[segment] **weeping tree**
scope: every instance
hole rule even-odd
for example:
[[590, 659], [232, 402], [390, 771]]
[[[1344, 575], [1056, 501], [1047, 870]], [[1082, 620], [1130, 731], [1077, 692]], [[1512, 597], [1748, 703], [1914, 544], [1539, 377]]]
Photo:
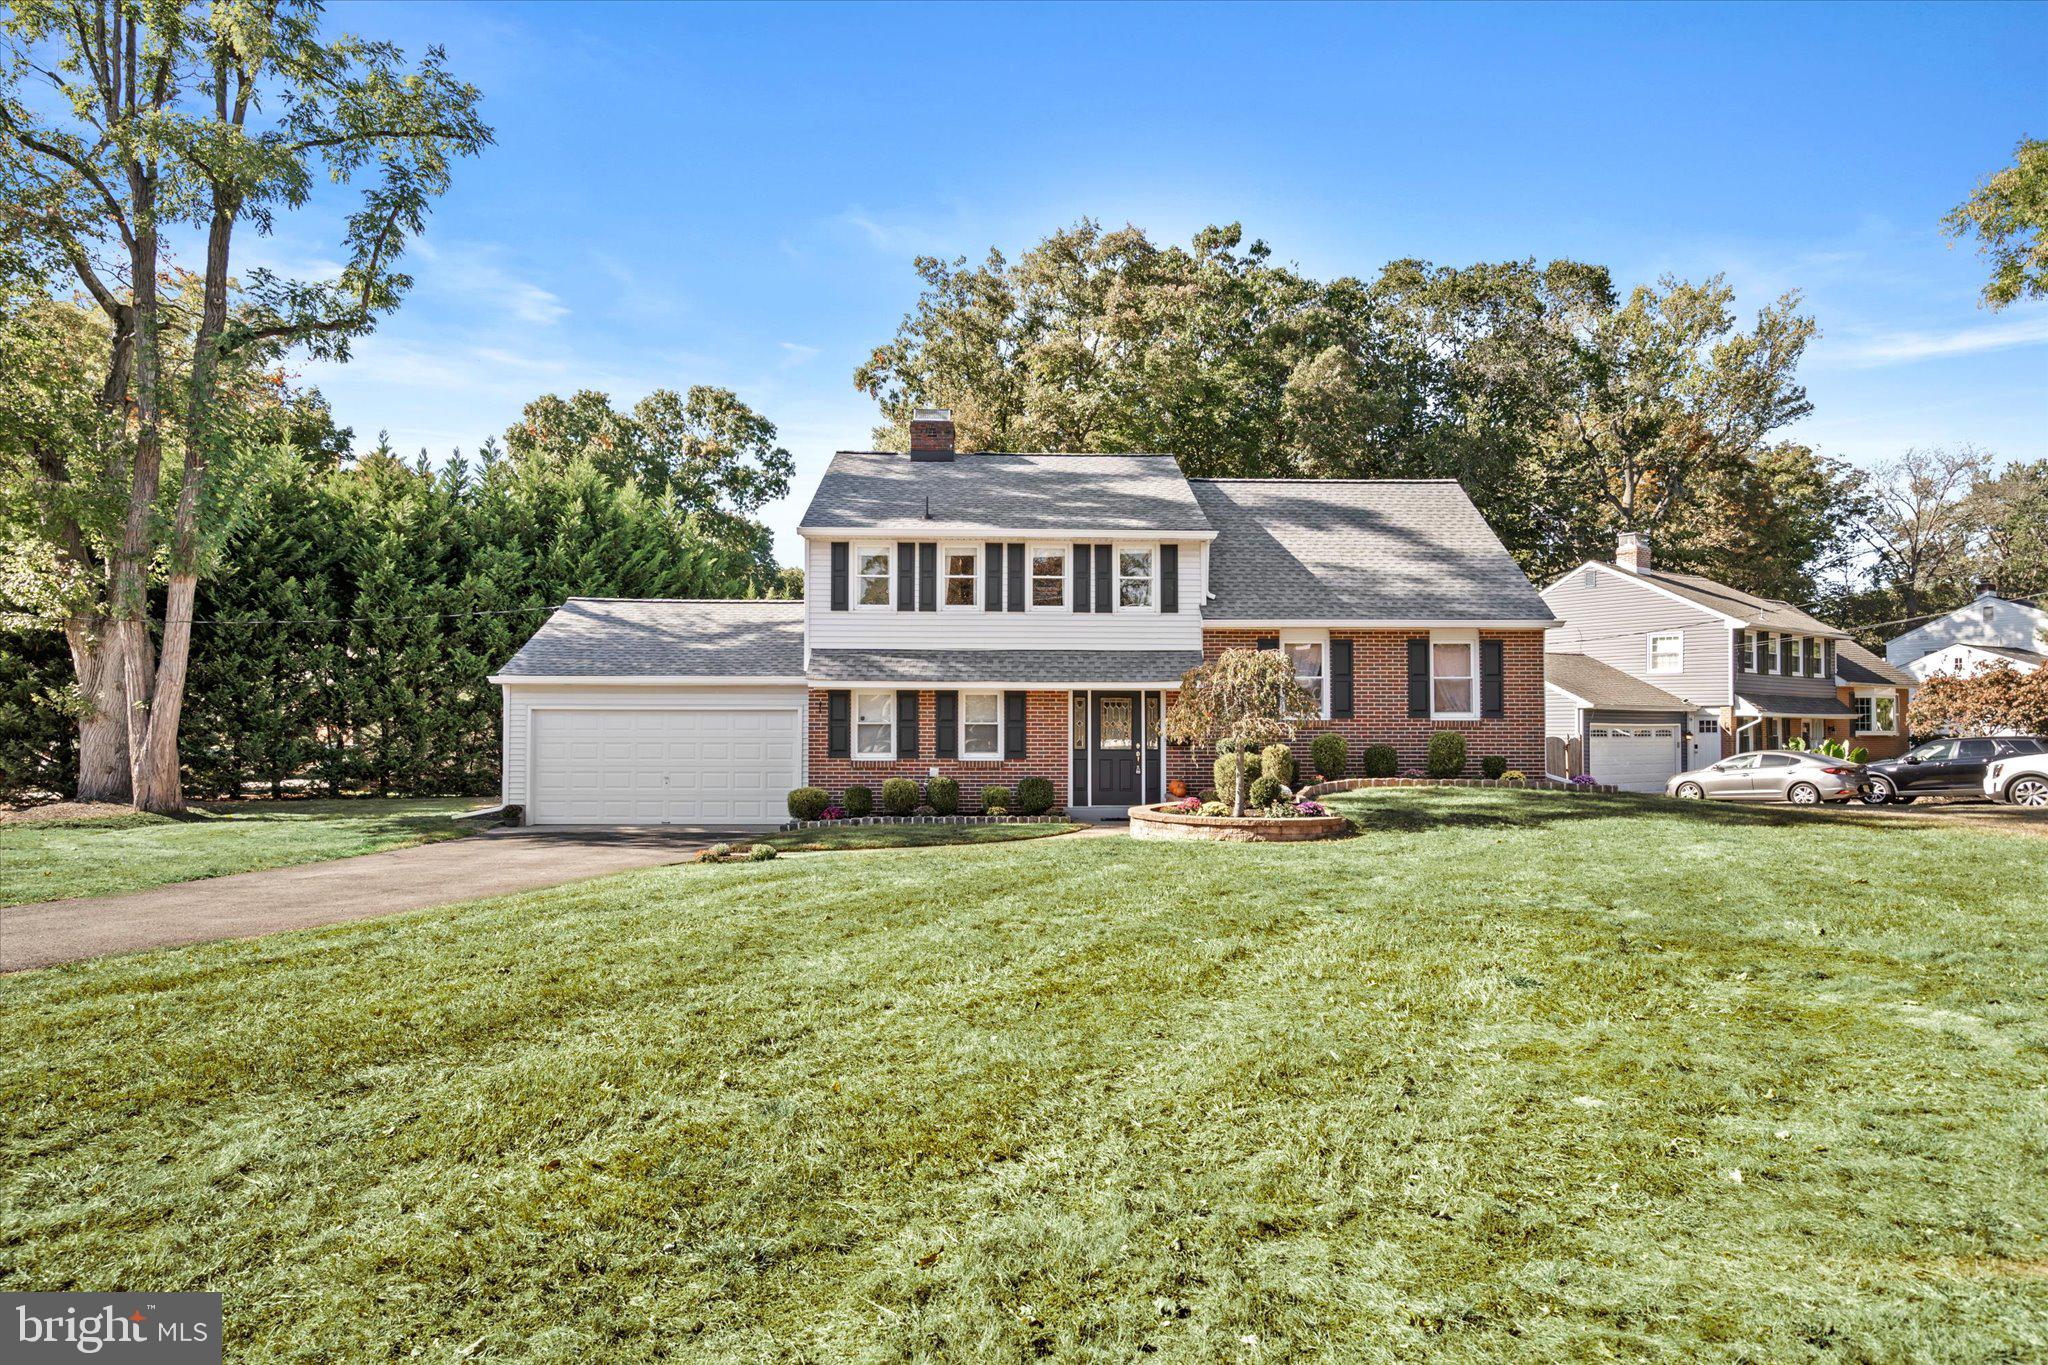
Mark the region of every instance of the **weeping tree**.
[[[48, 527], [47, 572], [65, 577], [79, 625], [71, 652], [83, 694], [101, 721], [120, 716], [130, 799], [141, 810], [181, 810], [178, 745], [196, 591], [229, 500], [215, 469], [233, 439], [222, 391], [227, 376], [293, 352], [340, 360], [411, 285], [396, 263], [450, 179], [451, 162], [487, 146], [491, 133], [477, 116], [478, 91], [448, 73], [439, 48], [412, 64], [392, 44], [322, 32], [320, 6], [291, 0], [15, 0], [0, 17], [0, 217], [17, 269], [72, 280], [105, 316], [109, 337], [96, 369], [96, 401], [116, 432], [100, 460], [48, 462], [39, 471], [56, 503], [113, 504], [102, 522], [59, 516]], [[271, 231], [280, 214], [305, 209], [319, 177], [356, 188], [342, 233], [342, 268], [329, 278], [298, 280], [259, 270], [231, 274], [237, 230]], [[176, 312], [169, 281], [181, 242], [195, 245], [189, 316]], [[168, 338], [189, 334], [189, 355], [175, 364]]]
[[1299, 722], [1313, 720], [1320, 715], [1320, 699], [1299, 684], [1292, 663], [1283, 652], [1230, 649], [1183, 674], [1178, 694], [1164, 717], [1164, 733], [1169, 743], [1213, 747], [1230, 746], [1235, 756], [1231, 806], [1233, 815], [1242, 816], [1247, 789], [1244, 753], [1247, 748], [1293, 739]]

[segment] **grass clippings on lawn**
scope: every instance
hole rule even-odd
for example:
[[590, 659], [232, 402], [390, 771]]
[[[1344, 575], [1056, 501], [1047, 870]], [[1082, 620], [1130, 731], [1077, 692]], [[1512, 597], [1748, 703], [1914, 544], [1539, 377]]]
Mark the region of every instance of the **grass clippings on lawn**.
[[170, 818], [119, 808], [110, 816], [17, 821], [0, 825], [0, 906], [110, 894], [198, 879], [327, 860], [463, 836], [467, 831], [451, 817], [478, 804], [468, 798], [235, 801], [196, 809], [186, 817]]
[[0, 983], [0, 1289], [220, 1289], [231, 1359], [1220, 1359], [2020, 1360], [2048, 1350], [2048, 1125], [2048, 855], [2034, 838], [1770, 818], [1744, 810], [1539, 794], [1388, 791], [1342, 802], [1370, 827], [1357, 839], [1296, 846], [1065, 839], [654, 870], [462, 907], [29, 973]]

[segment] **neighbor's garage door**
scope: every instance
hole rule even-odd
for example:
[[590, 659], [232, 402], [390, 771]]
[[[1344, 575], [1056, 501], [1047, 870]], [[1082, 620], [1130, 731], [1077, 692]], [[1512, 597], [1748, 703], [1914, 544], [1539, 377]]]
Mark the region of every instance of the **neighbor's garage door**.
[[1669, 778], [1678, 771], [1678, 725], [1596, 725], [1589, 727], [1588, 771], [1599, 782], [1632, 791], [1662, 792]]
[[664, 824], [717, 825], [774, 824], [786, 819], [786, 794], [799, 783], [798, 717], [791, 709], [712, 709], [586, 710], [537, 709], [533, 714], [529, 821], [541, 824]]

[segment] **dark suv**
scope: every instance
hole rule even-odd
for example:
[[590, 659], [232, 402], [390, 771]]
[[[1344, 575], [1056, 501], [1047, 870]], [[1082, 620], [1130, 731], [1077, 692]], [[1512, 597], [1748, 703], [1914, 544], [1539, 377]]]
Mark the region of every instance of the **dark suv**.
[[1863, 800], [1872, 805], [1891, 803], [1906, 804], [1923, 795], [1981, 795], [1986, 766], [1994, 760], [2048, 752], [2048, 742], [2041, 737], [2009, 736], [1992, 738], [1936, 739], [1917, 746], [1901, 757], [1867, 764], [1868, 785]]

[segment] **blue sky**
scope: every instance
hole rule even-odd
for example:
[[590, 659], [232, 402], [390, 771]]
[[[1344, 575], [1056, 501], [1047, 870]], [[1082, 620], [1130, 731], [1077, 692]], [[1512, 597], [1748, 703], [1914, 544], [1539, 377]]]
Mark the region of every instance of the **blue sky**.
[[[1203, 224], [1233, 220], [1314, 275], [1370, 274], [1408, 255], [1448, 264], [1528, 256], [1605, 262], [1621, 283], [1726, 273], [1747, 311], [1787, 288], [1802, 288], [1823, 332], [1802, 371], [1817, 411], [1795, 434], [1860, 464], [1925, 444], [1970, 442], [2006, 457], [2048, 457], [2048, 304], [1979, 309], [1983, 266], [1970, 246], [1948, 246], [1937, 220], [2026, 135], [2048, 136], [2048, 6], [1425, 7], [1207, 6], [828, 7], [358, 3], [334, 7], [331, 24], [417, 47], [445, 45], [453, 68], [482, 87], [497, 146], [459, 171], [412, 260], [416, 292], [347, 365], [306, 368], [366, 447], [384, 427], [401, 450], [472, 450], [539, 393], [595, 386], [625, 403], [658, 386], [727, 385], [778, 424], [799, 465], [793, 496], [767, 513], [788, 563], [797, 516], [831, 450], [866, 445], [875, 414], [850, 374], [915, 300], [914, 254], [1011, 253], [1083, 215], [1181, 241]], [[333, 221], [316, 212], [243, 246], [240, 262], [312, 269], [333, 258]]]

